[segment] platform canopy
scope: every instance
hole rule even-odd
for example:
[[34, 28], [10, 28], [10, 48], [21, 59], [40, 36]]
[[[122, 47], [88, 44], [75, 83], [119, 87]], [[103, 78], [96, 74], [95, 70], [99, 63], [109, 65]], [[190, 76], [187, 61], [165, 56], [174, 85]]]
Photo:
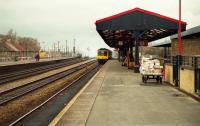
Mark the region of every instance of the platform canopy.
[[158, 41], [149, 42], [148, 45], [150, 47], [171, 47], [171, 40], [156, 40]]
[[[195, 27], [194, 27], [185, 31], [181, 33], [182, 39], [189, 38], [191, 38], [200, 37], [200, 25]], [[178, 39], [178, 34], [177, 34], [170, 36], [170, 40], [167, 40], [163, 41], [165, 40], [161, 41], [155, 41], [148, 43], [148, 46], [153, 47], [171, 47], [171, 40], [176, 39]]]
[[[147, 46], [149, 42], [163, 38], [177, 33], [178, 29], [178, 20], [149, 11], [143, 9], [137, 8], [130, 10], [111, 16], [96, 21], [96, 29], [105, 42], [111, 47], [116, 48], [121, 47], [125, 47], [130, 45], [132, 42], [134, 47], [134, 42], [137, 37], [138, 41], [139, 41], [139, 45]], [[181, 22], [182, 24], [182, 31], [186, 31], [186, 22]]]

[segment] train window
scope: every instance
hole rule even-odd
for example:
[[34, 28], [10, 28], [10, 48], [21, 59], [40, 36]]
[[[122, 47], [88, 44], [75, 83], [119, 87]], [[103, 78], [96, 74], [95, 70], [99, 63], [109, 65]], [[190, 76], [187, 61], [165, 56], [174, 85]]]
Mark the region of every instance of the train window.
[[107, 56], [107, 51], [104, 51], [104, 56]]
[[101, 56], [107, 56], [107, 51], [103, 50], [99, 51], [98, 50], [98, 55]]
[[101, 51], [98, 51], [98, 55], [101, 56]]

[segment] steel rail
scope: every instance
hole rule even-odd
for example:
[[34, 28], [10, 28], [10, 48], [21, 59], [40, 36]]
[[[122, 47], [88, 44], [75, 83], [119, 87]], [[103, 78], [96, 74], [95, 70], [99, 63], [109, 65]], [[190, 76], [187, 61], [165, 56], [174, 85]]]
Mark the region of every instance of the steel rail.
[[82, 69], [96, 62], [94, 61], [89, 62], [84, 64], [79, 65], [81, 66], [77, 66], [67, 70], [60, 73], [55, 74], [45, 78], [32, 82], [28, 84], [11, 89], [1, 93], [0, 98], [0, 105], [4, 105], [4, 104], [9, 102], [17, 98], [25, 95], [26, 94], [38, 89], [42, 87], [58, 80], [65, 77], [70, 75], [76, 72], [77, 71]]
[[23, 71], [18, 72], [8, 75], [6, 75], [2, 77], [0, 77], [0, 84], [3, 84], [18, 80], [23, 78], [33, 76], [39, 74], [44, 73], [48, 71], [55, 70], [53, 69], [58, 69], [63, 67], [71, 65], [78, 62], [85, 61], [81, 59], [74, 59], [76, 60], [71, 60], [63, 63], [55, 64], [47, 66], [35, 68]]
[[99, 65], [96, 66], [96, 67], [80, 76], [72, 82], [71, 83], [67, 85], [63, 88], [54, 94], [46, 100], [37, 106], [33, 108], [33, 109], [21, 116], [17, 119], [8, 125], [10, 126], [14, 126], [15, 125], [23, 119], [30, 115], [35, 111], [43, 106], [53, 99], [55, 97], [60, 94], [65, 90], [71, 86], [83, 77], [86, 76], [86, 75], [99, 67], [101, 66]]
[[37, 66], [32, 68], [32, 67], [31, 65], [29, 69], [25, 69], [17, 71], [10, 70], [10, 72], [13, 72], [11, 73], [2, 74], [1, 72], [0, 79], [2, 79], [6, 78], [10, 76], [10, 77], [21, 74], [28, 73], [28, 72], [36, 70], [41, 69], [47, 68], [51, 66], [56, 66], [61, 65], [65, 63], [67, 63], [71, 61], [75, 60], [77, 59], [69, 59], [65, 61], [64, 59], [64, 61], [60, 63], [59, 61], [59, 63], [49, 64], [48, 64], [44, 66], [45, 65], [39, 66]]
[[4, 104], [9, 102], [15, 99], [25, 95], [42, 87], [56, 81], [72, 74], [94, 63], [95, 63], [95, 61], [91, 61], [84, 64], [79, 65], [81, 66], [77, 66], [67, 70], [60, 73], [55, 74], [45, 78], [29, 83], [25, 85], [21, 86], [8, 90], [4, 92], [1, 92], [0, 97], [0, 106], [4, 105]]
[[[66, 62], [77, 59], [79, 58], [67, 58], [69, 59], [65, 59], [57, 61], [53, 61], [53, 60], [46, 62], [42, 62], [34, 63], [34, 62], [27, 64], [20, 64], [18, 65], [4, 66], [7, 67], [6, 70], [7, 68], [6, 72], [1, 69], [5, 69], [6, 68], [1, 68], [1, 65], [0, 68], [0, 73], [1, 71], [0, 77], [8, 76], [9, 75], [24, 71], [35, 68], [37, 68], [45, 66], [53, 65], [61, 63]], [[23, 67], [21, 66], [24, 65]]]

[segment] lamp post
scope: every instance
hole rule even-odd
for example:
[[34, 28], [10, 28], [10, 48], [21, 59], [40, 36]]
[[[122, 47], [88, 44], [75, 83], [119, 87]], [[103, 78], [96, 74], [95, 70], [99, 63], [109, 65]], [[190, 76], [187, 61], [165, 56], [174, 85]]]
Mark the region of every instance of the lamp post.
[[181, 33], [182, 29], [181, 16], [181, 0], [179, 0], [179, 21], [178, 34], [178, 53], [181, 57], [182, 53], [182, 39], [181, 36], [182, 38]]
[[178, 77], [175, 83], [176, 84], [174, 85], [178, 87], [180, 84], [180, 67], [182, 64], [182, 38], [181, 34], [182, 28], [181, 13], [181, 0], [179, 0], [179, 21], [178, 25], [179, 23], [178, 30], [178, 54], [177, 58], [178, 62], [177, 61], [178, 65], [177, 63], [178, 70], [177, 68], [178, 72], [177, 70], [178, 74]]
[[43, 51], [45, 51], [45, 42], [41, 42], [43, 43]]

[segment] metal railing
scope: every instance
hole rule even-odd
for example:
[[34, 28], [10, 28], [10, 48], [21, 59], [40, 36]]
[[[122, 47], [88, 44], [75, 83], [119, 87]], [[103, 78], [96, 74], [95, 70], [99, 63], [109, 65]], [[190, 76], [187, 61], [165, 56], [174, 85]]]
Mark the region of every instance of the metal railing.
[[168, 56], [164, 59], [164, 63], [172, 63], [172, 56]]
[[200, 56], [196, 56], [195, 58], [194, 56], [194, 65], [195, 63], [194, 67], [197, 69], [199, 69], [200, 67]]
[[195, 57], [189, 56], [182, 56], [182, 66], [187, 67], [194, 67], [195, 66], [195, 62], [194, 61]]
[[182, 56], [181, 59], [177, 59], [179, 58], [176, 56], [169, 56], [165, 58], [160, 58], [161, 61], [164, 61], [164, 63], [178, 64], [178, 60], [181, 60], [181, 66], [185, 67], [200, 68], [200, 56]]
[[18, 56], [20, 59], [21, 57], [28, 58], [34, 58], [34, 57], [37, 52], [35, 51], [18, 51], [20, 52], [12, 51], [0, 51], [0, 62], [10, 61], [14, 61], [17, 60]]
[[[190, 67], [196, 69], [200, 68], [200, 56], [182, 56], [181, 61], [181, 66], [186, 67]], [[171, 64], [172, 63], [174, 64], [178, 62], [178, 58], [176, 56], [172, 56], [171, 60]]]

